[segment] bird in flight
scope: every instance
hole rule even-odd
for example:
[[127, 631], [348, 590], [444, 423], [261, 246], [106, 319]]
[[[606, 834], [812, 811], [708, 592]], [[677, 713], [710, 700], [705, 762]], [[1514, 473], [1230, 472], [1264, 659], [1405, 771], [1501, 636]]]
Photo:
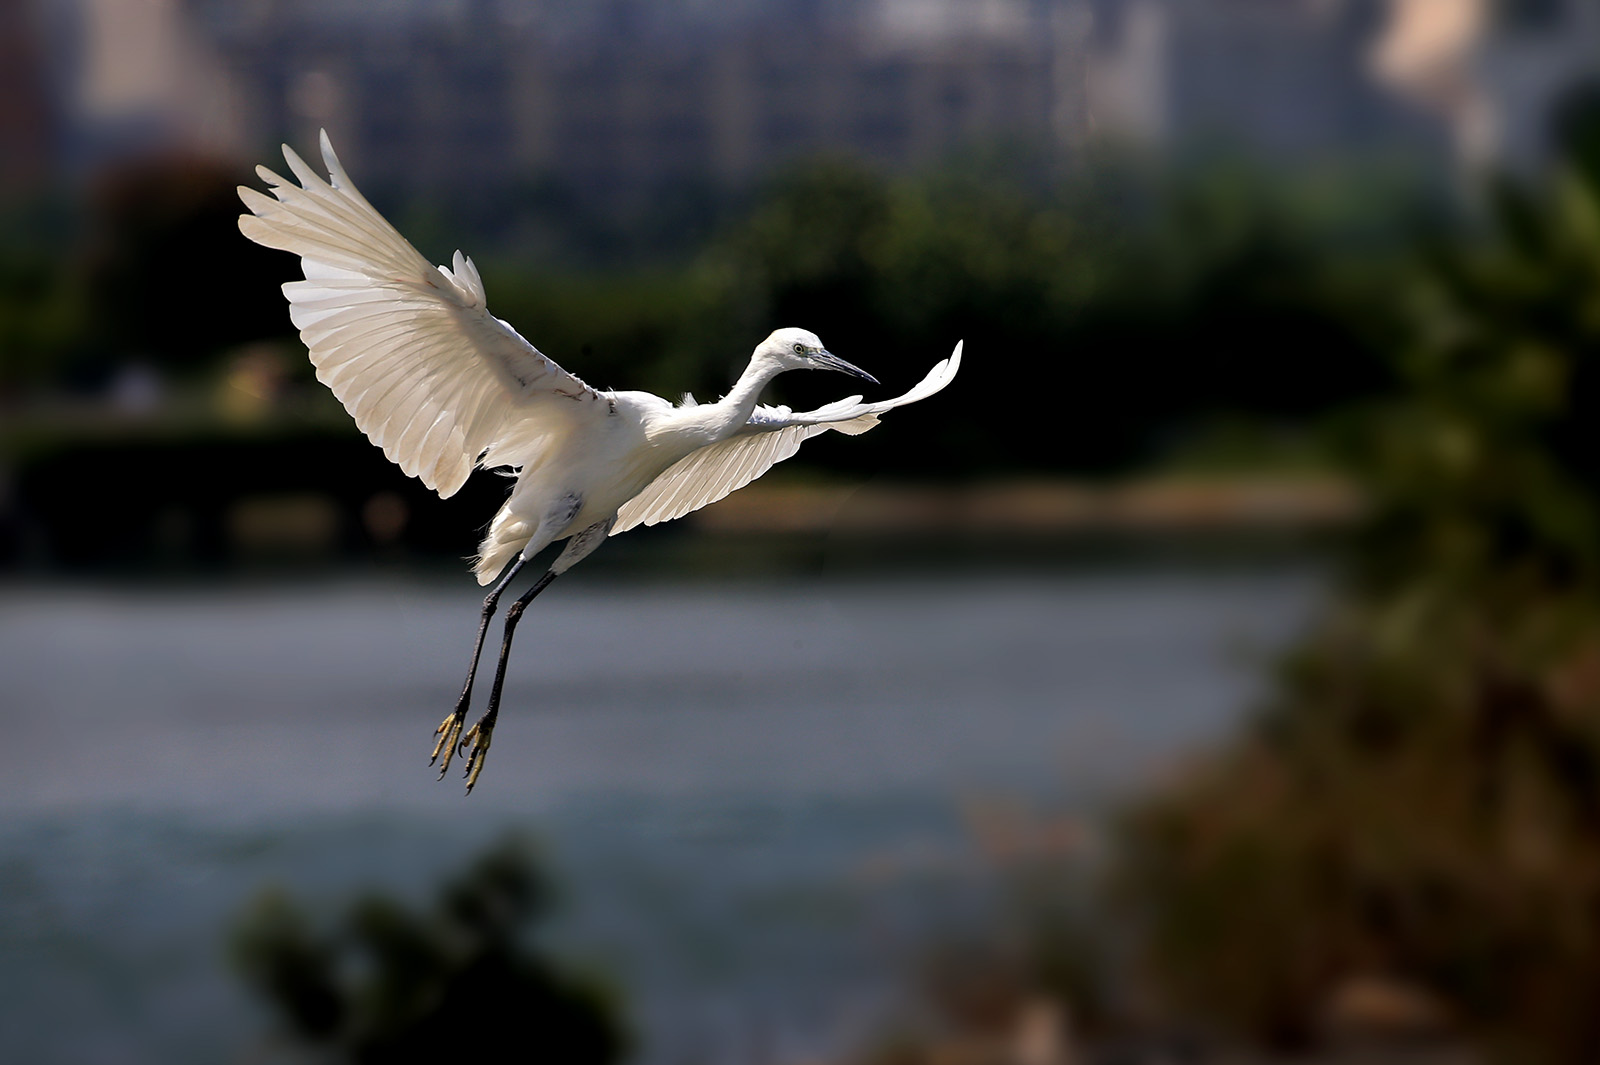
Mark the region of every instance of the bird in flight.
[[[406, 472], [446, 499], [458, 491], [474, 468], [510, 467], [516, 483], [489, 527], [474, 563], [479, 585], [489, 585], [465, 682], [456, 706], [438, 727], [430, 765], [440, 761], [441, 780], [456, 753], [464, 752], [469, 795], [483, 769], [497, 718], [514, 630], [527, 605], [555, 579], [613, 535], [686, 515], [731, 493], [796, 453], [802, 441], [830, 429], [855, 436], [873, 427], [884, 412], [938, 393], [953, 379], [961, 363], [961, 343], [904, 396], [870, 403], [857, 394], [805, 413], [757, 403], [762, 390], [778, 373], [797, 369], [836, 370], [879, 383], [869, 373], [830, 353], [816, 335], [800, 328], [779, 328], [757, 346], [746, 369], [723, 398], [713, 403], [671, 402], [647, 392], [596, 390], [560, 366], [487, 310], [484, 285], [471, 259], [456, 251], [451, 266], [433, 266], [356, 190], [323, 130], [319, 145], [331, 180], [324, 180], [286, 144], [283, 152], [298, 186], [263, 166], [256, 169], [273, 196], [242, 186], [240, 229], [251, 241], [300, 256], [305, 279], [283, 285], [291, 315], [317, 372], [369, 439]], [[507, 609], [497, 667], [484, 715], [469, 729], [464, 728], [485, 636], [500, 597], [525, 564], [546, 547], [564, 538], [566, 545], [540, 578]]]

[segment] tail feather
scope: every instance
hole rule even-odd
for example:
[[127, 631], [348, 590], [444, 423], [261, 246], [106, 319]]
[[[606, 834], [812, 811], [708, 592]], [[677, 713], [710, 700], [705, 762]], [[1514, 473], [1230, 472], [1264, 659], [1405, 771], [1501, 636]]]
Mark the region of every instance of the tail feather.
[[513, 515], [508, 508], [503, 508], [495, 516], [474, 560], [473, 565], [477, 580], [480, 585], [489, 585], [530, 539], [534, 530], [523, 520]]

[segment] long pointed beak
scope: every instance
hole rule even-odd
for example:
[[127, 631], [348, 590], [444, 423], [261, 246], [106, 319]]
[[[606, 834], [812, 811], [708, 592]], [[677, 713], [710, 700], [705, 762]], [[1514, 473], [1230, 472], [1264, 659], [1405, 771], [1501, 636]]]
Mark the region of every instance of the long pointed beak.
[[811, 358], [816, 368], [840, 371], [862, 378], [876, 385], [880, 383], [876, 378], [869, 373], [823, 349]]

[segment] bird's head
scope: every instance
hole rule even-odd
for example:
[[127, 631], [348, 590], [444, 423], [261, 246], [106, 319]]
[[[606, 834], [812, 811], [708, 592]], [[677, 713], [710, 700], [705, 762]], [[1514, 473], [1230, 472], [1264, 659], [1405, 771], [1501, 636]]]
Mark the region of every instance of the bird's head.
[[872, 375], [826, 350], [816, 334], [803, 329], [789, 327], [776, 330], [758, 347], [756, 354], [771, 360], [784, 370], [797, 369], [819, 369], [840, 371], [863, 378], [874, 384], [880, 383]]

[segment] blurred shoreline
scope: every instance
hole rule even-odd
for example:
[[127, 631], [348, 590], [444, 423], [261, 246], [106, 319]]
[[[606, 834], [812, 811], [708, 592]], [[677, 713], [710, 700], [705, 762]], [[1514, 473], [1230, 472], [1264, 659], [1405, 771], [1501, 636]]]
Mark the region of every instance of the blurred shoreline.
[[[871, 479], [863, 483], [784, 481], [752, 485], [681, 521], [636, 530], [609, 543], [578, 579], [643, 578], [741, 579], [841, 573], [911, 573], [1080, 569], [1119, 565], [1268, 568], [1326, 557], [1362, 515], [1363, 501], [1353, 484], [1329, 473], [1225, 475], [1170, 473], [1099, 482], [1071, 479], [1004, 480], [934, 485]], [[13, 564], [0, 569], [6, 583], [101, 578], [272, 577], [370, 571], [455, 578], [473, 547], [473, 529], [494, 512], [495, 502], [481, 499], [470, 509], [417, 492], [414, 499], [387, 494], [351, 500], [326, 492], [298, 490], [218, 496], [203, 509], [155, 508], [145, 536], [131, 535], [113, 552], [29, 552], [27, 525], [15, 522]], [[373, 529], [375, 516], [392, 522], [391, 529]], [[127, 516], [124, 529], [138, 530], [140, 523]], [[449, 540], [432, 535], [435, 528], [448, 528]]]
[[989, 481], [970, 484], [924, 485], [874, 482], [857, 486], [764, 483], [749, 486], [693, 516], [694, 524], [711, 533], [834, 533], [854, 535], [1012, 533], [1033, 535], [1106, 531], [1141, 533], [1193, 530], [1324, 530], [1348, 527], [1361, 516], [1361, 502], [1353, 484], [1330, 474], [1213, 476], [1175, 474], [1102, 482], [1059, 479]]

